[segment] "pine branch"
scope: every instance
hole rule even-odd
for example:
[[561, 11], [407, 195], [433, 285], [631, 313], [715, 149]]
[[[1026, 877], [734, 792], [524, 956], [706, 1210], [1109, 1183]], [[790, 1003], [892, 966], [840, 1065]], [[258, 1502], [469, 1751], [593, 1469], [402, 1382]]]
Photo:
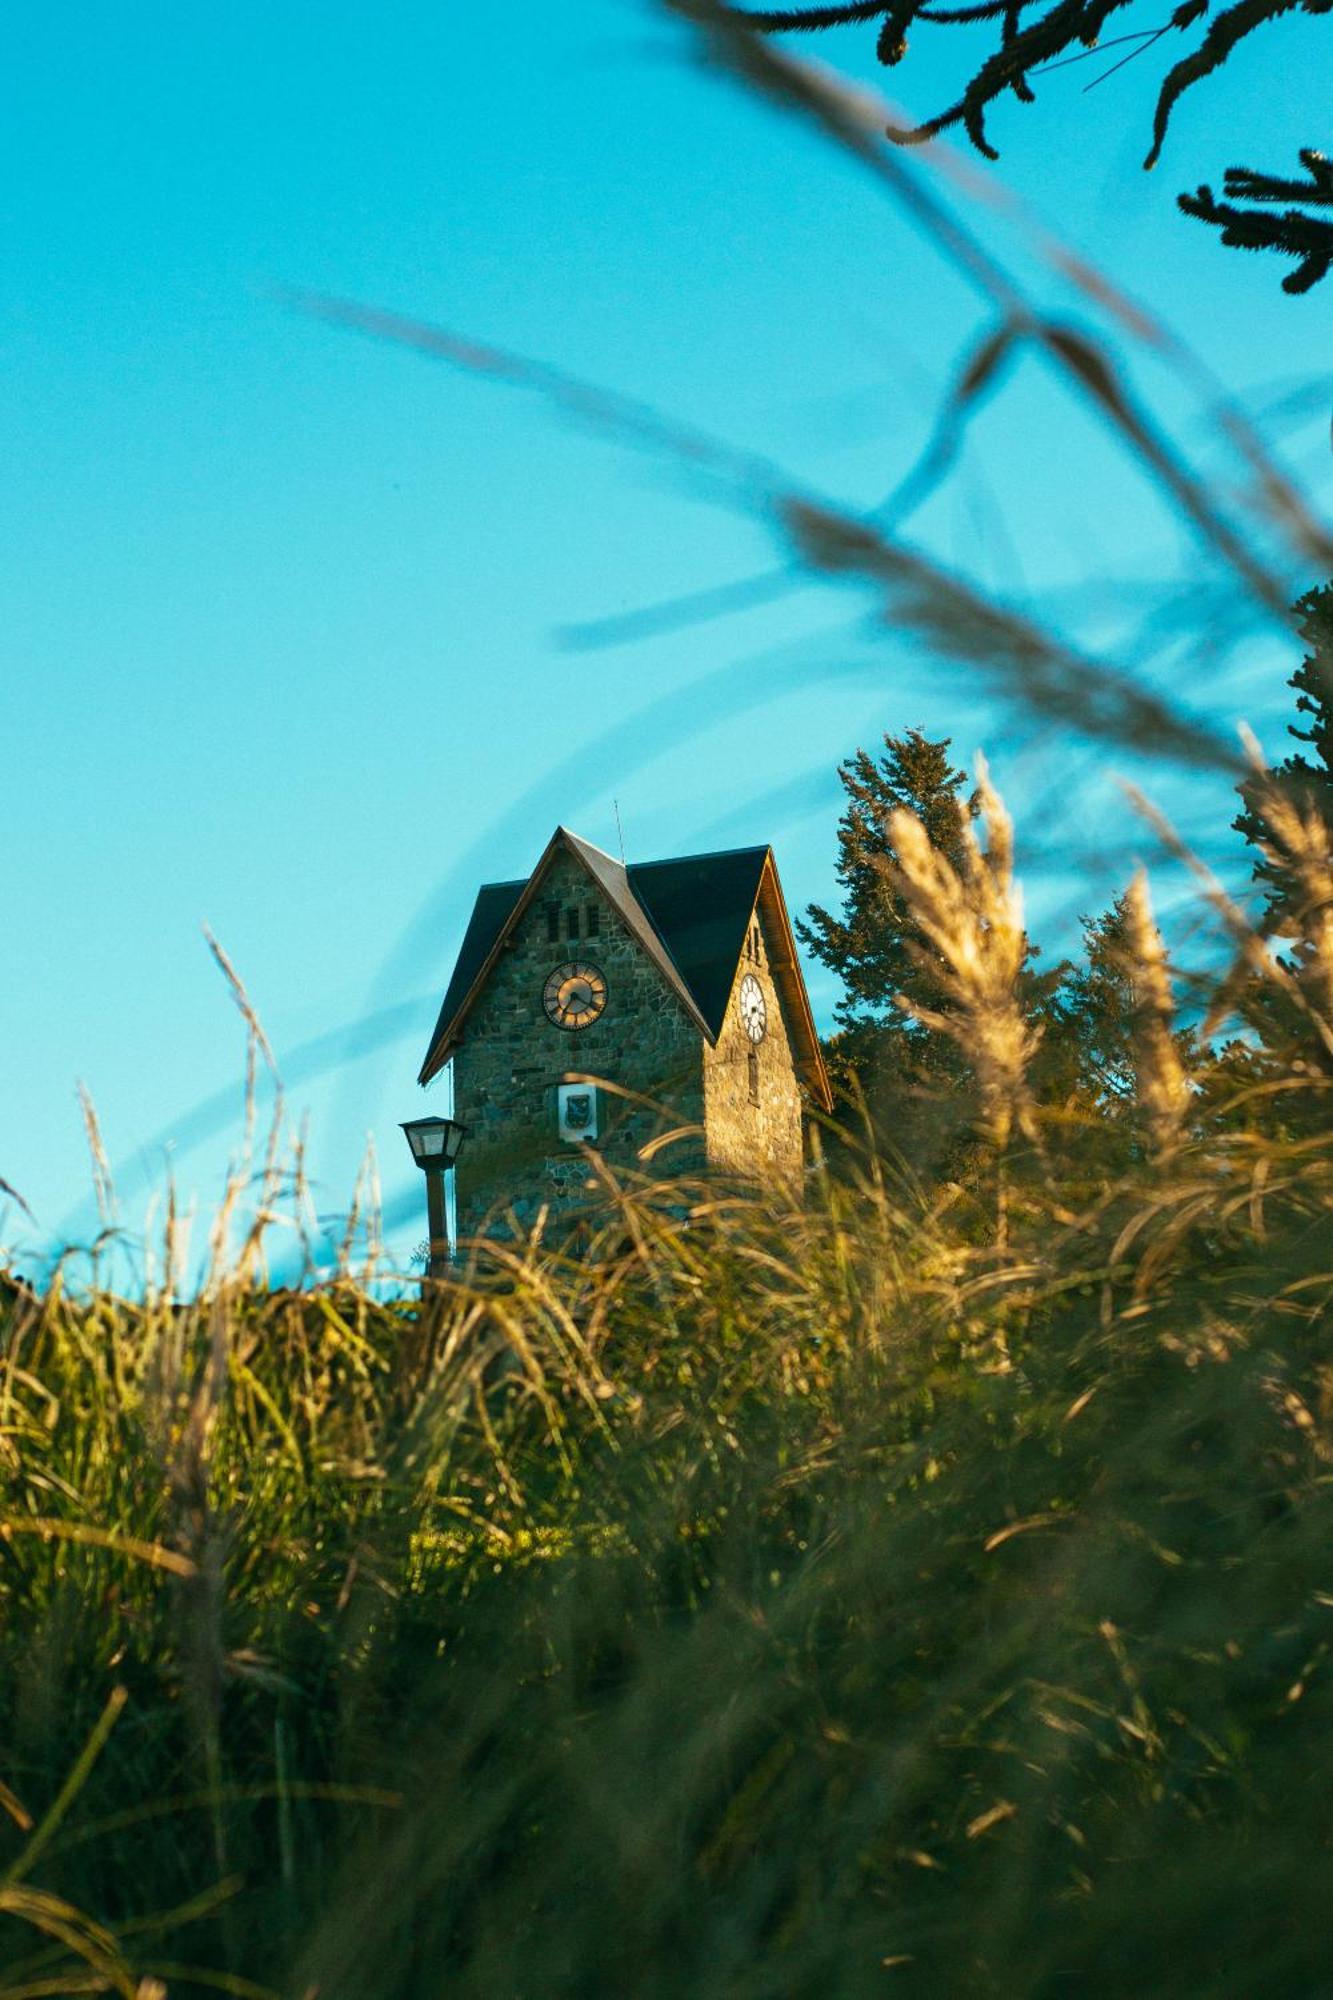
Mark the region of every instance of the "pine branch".
[[1314, 205], [1333, 204], [1333, 165], [1324, 154], [1312, 148], [1301, 148], [1299, 157], [1307, 172], [1307, 180], [1286, 180], [1242, 167], [1227, 168], [1224, 179], [1224, 193], [1228, 199], [1264, 201], [1293, 200]]
[[[1143, 165], [1149, 170], [1158, 162], [1172, 112], [1181, 96], [1197, 82], [1221, 69], [1238, 43], [1259, 27], [1301, 5], [1308, 12], [1325, 12], [1333, 0], [1239, 0], [1213, 19], [1199, 47], [1172, 68], [1163, 82], [1154, 117], [1152, 145]], [[1193, 19], [1204, 9], [1198, 3], [1189, 10]]]
[[[737, 6], [728, 11], [758, 32], [815, 31], [879, 19], [876, 54], [883, 65], [896, 66], [907, 53], [909, 29], [917, 22], [953, 25], [999, 22], [999, 46], [983, 59], [952, 106], [912, 128], [889, 128], [889, 137], [899, 144], [921, 144], [961, 123], [976, 150], [991, 160], [999, 157], [986, 132], [986, 116], [997, 99], [1010, 92], [1024, 103], [1033, 101], [1028, 78], [1033, 69], [1059, 67], [1073, 48], [1095, 49], [1106, 20], [1133, 0], [1059, 0], [1032, 19], [1040, 0], [962, 0], [961, 4], [932, 5], [930, 0], [844, 0], [844, 4], [791, 6], [756, 11]], [[1187, 91], [1222, 68], [1238, 45], [1257, 28], [1297, 8], [1311, 16], [1333, 11], [1333, 0], [1235, 0], [1212, 17], [1200, 43], [1170, 69], [1161, 85], [1154, 113], [1152, 143], [1144, 165], [1151, 168], [1159, 158], [1176, 104]], [[1234, 168], [1228, 175], [1227, 195], [1256, 201], [1333, 200], [1333, 174], [1317, 153], [1301, 154], [1317, 189]], [[1140, 37], [1144, 52], [1172, 29], [1183, 33], [1208, 13], [1210, 0], [1180, 0], [1166, 22]], [[1307, 290], [1326, 270], [1318, 245], [1289, 251], [1302, 257], [1301, 269], [1286, 281], [1286, 290]], [[1211, 209], [1212, 196], [1202, 189], [1189, 211], [1232, 228], [1232, 217]], [[1285, 247], [1281, 239], [1241, 234], [1223, 239], [1253, 247]], [[1133, 57], [1125, 57], [1104, 75], [1112, 75]], [[1233, 176], [1247, 184], [1231, 187]], [[1306, 241], [1298, 228], [1293, 241]]]
[[745, 12], [742, 17], [750, 27], [763, 32], [812, 31], [870, 20], [891, 10], [887, 0], [849, 0], [849, 4], [812, 7], [781, 8], [759, 12]]
[[[969, 24], [998, 18], [1009, 13], [1011, 0], [981, 0], [981, 4], [950, 8], [939, 8], [923, 5], [916, 10], [915, 19], [938, 24]], [[1019, 0], [1020, 8], [1036, 5], [1038, 0]]]
[[1294, 199], [1314, 206], [1333, 206], [1333, 165], [1321, 153], [1306, 147], [1299, 155], [1309, 177], [1307, 181], [1286, 180], [1239, 166], [1226, 170], [1223, 193], [1230, 199], [1219, 201], [1205, 184], [1195, 194], [1181, 193], [1177, 202], [1183, 212], [1221, 230], [1223, 245], [1253, 250], [1273, 250], [1298, 260], [1297, 267], [1282, 280], [1284, 291], [1299, 295], [1312, 289], [1333, 267], [1333, 223], [1291, 207], [1279, 214], [1234, 205], [1237, 199], [1264, 202]]

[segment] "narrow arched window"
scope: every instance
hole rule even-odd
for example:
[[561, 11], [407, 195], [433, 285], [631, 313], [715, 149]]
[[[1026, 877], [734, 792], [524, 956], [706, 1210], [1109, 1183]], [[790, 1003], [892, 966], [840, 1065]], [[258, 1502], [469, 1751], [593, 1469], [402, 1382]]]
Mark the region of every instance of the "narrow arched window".
[[748, 1053], [747, 1060], [748, 1094], [750, 1104], [759, 1105], [759, 1060], [758, 1053], [753, 1049]]

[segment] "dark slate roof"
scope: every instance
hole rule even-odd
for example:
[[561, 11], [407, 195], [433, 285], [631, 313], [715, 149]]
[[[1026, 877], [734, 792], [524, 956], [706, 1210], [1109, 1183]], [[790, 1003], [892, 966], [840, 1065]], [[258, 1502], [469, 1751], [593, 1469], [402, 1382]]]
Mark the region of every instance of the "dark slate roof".
[[495, 943], [527, 886], [526, 879], [486, 884], [481, 887], [443, 1000], [432, 1040], [432, 1047], [460, 1009]]
[[750, 917], [754, 909], [768, 848], [754, 847], [633, 865], [627, 871], [629, 884], [675, 964], [712, 1036], [720, 1031]]

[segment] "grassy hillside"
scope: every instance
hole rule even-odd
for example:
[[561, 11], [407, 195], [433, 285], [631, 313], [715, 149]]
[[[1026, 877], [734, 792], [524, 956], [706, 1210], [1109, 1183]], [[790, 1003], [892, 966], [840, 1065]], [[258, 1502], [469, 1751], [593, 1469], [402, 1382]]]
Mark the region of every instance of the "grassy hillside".
[[[547, 1994], [1309, 1996], [1327, 1991], [1333, 1614], [1333, 1179], [1320, 996], [1331, 972], [1319, 909], [1299, 974], [1241, 938], [1247, 1036], [1223, 1049], [1197, 1041], [1190, 1074], [1145, 1001], [1128, 1096], [1101, 1105], [1037, 1095], [1003, 981], [980, 974], [953, 997], [979, 1072], [978, 1138], [960, 1177], [926, 1185], [851, 1146], [813, 1169], [802, 1209], [655, 1177], [590, 1191], [598, 1229], [586, 1255], [536, 1240], [498, 1253], [418, 1305], [381, 1303], [350, 1277], [299, 1294], [266, 1291], [248, 1249], [190, 1303], [10, 1289], [1, 1308], [0, 1999], [66, 1993], [289, 1995], [344, 2000]], [[960, 966], [1000, 928], [995, 865], [984, 883], [923, 872], [923, 893], [952, 898]], [[1162, 992], [1144, 939], [1137, 989]]]

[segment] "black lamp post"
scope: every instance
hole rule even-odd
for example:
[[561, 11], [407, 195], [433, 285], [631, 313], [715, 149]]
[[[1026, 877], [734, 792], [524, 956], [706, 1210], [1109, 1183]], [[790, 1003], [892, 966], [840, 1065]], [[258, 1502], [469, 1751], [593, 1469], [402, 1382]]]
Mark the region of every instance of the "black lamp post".
[[449, 1263], [450, 1253], [445, 1206], [444, 1171], [454, 1165], [464, 1137], [464, 1127], [455, 1120], [441, 1117], [426, 1117], [401, 1123], [415, 1160], [426, 1176], [429, 1237], [428, 1279], [442, 1277]]

